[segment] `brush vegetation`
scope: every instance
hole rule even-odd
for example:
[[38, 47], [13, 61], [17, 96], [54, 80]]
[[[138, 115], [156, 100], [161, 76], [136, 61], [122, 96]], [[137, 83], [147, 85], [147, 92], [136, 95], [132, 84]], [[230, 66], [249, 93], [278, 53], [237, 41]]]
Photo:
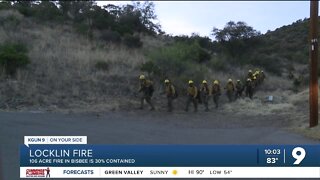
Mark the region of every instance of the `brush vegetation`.
[[[0, 109], [20, 109], [24, 107], [39, 107], [48, 109], [89, 108], [95, 109], [101, 105], [101, 109], [113, 109], [130, 108], [136, 101], [134, 94], [138, 88], [138, 76], [143, 73], [153, 80], [156, 88], [155, 99], [160, 101], [160, 94], [165, 77], [171, 79], [179, 90], [180, 97], [184, 96], [184, 89], [188, 80], [193, 79], [198, 85], [204, 78], [210, 82], [216, 78], [223, 83], [228, 79], [244, 79], [249, 69], [259, 68], [265, 70], [267, 77], [267, 82], [262, 86], [263, 91], [271, 92], [282, 90], [301, 92], [307, 86], [308, 56], [308, 19], [300, 20], [290, 25], [262, 34], [244, 22], [227, 22], [224, 28], [218, 29], [213, 27], [211, 37], [203, 37], [195, 33], [190, 36], [171, 36], [162, 31], [157, 19], [152, 2], [135, 2], [130, 5], [117, 6], [109, 5], [103, 7], [97, 6], [94, 1], [39, 1], [35, 2], [25, 1], [9, 2], [3, 0], [0, 4], [0, 65], [1, 69], [0, 82]], [[283, 101], [279, 108], [292, 108]], [[287, 78], [289, 73], [294, 74], [292, 79]], [[239, 101], [240, 105], [247, 101]], [[233, 107], [225, 107], [231, 111]], [[273, 112], [271, 107], [267, 112]]]

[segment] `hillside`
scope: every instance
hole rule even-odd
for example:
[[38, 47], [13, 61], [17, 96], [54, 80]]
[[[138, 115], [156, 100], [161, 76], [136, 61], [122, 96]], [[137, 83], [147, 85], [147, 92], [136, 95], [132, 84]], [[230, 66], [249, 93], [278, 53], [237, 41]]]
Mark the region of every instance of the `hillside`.
[[309, 19], [305, 19], [303, 20], [299, 20], [295, 22], [290, 25], [281, 27], [276, 29], [276, 30], [271, 32], [267, 32], [263, 37], [265, 44], [263, 45], [267, 47], [265, 51], [262, 51], [262, 53], [268, 53], [272, 52], [281, 58], [291, 61], [303, 64], [308, 64], [309, 48], [308, 44], [309, 26]]
[[[140, 69], [142, 64], [149, 61], [149, 56], [144, 55], [149, 51], [165, 45], [166, 41], [149, 36], [141, 36], [143, 44], [142, 48], [135, 49], [129, 48], [124, 45], [119, 45], [111, 43], [106, 43], [100, 39], [91, 40], [76, 31], [72, 26], [65, 24], [43, 24], [37, 23], [15, 11], [7, 11], [1, 10], [0, 15], [2, 20], [6, 20], [13, 17], [19, 24], [14, 24], [10, 21], [1, 21], [5, 24], [0, 28], [1, 43], [8, 41], [14, 41], [26, 44], [29, 50], [28, 55], [30, 57], [31, 63], [25, 68], [18, 70], [16, 76], [12, 77], [8, 77], [3, 73], [1, 77], [1, 96], [0, 107], [3, 109], [20, 109], [24, 107], [36, 107], [52, 109], [61, 109], [76, 108], [97, 110], [94, 106], [98, 105], [102, 106], [100, 110], [107, 109], [119, 109], [122, 103], [129, 108], [131, 101], [136, 102], [135, 92], [138, 88], [138, 82], [137, 78], [139, 74], [143, 73]], [[234, 79], [245, 76], [247, 70], [239, 67], [233, 67], [224, 71], [216, 71], [205, 64], [190, 63], [194, 70], [184, 70], [190, 72], [194, 79], [199, 81], [203, 78], [211, 79], [215, 78], [223, 80], [230, 77]], [[283, 84], [288, 85], [281, 88], [290, 88], [290, 85], [280, 78], [276, 76], [270, 75], [270, 79]], [[162, 81], [154, 75], [157, 91], [156, 99], [162, 88]], [[278, 88], [273, 84], [268, 84], [265, 88], [269, 90], [274, 90]], [[184, 88], [184, 81], [177, 79], [180, 88]], [[182, 74], [186, 79], [193, 78]]]
[[[12, 42], [25, 45], [30, 63], [22, 68], [18, 68], [15, 74], [8, 74], [2, 66], [0, 78], [0, 109], [4, 111], [12, 110], [25, 111], [52, 111], [77, 112], [136, 111], [139, 106], [139, 95], [137, 91], [139, 85], [138, 76], [143, 73], [153, 80], [155, 84], [155, 93], [153, 98], [157, 111], [162, 112], [166, 111], [166, 97], [162, 95], [164, 78], [169, 77], [174, 83], [179, 93], [179, 97], [175, 102], [176, 112], [181, 114], [185, 104], [186, 81], [193, 79], [197, 85], [205, 78], [211, 83], [215, 79], [220, 80], [223, 87], [229, 78], [244, 80], [249, 69], [259, 68], [265, 70], [267, 78], [264, 84], [257, 90], [253, 101], [246, 98], [229, 104], [223, 92], [221, 99], [221, 113], [227, 114], [262, 116], [286, 116], [290, 125], [294, 130], [305, 133], [312, 137], [319, 137], [315, 130], [309, 131], [306, 125], [308, 108], [307, 95], [308, 63], [307, 39], [308, 25], [307, 20], [299, 21], [259, 36], [248, 39], [236, 41], [242, 43], [256, 43], [239, 56], [231, 56], [223, 48], [224, 44], [216, 41], [212, 42], [209, 38], [195, 35], [190, 37], [186, 36], [176, 37], [169, 36], [162, 33], [152, 33], [148, 30], [137, 30], [131, 34], [120, 34], [122, 25], [115, 25], [113, 30], [100, 29], [97, 27], [83, 31], [78, 29], [85, 20], [78, 25], [71, 18], [67, 21], [55, 20], [41, 20], [35, 15], [29, 16], [11, 8], [0, 8], [0, 43], [5, 45]], [[274, 101], [270, 104], [265, 102], [265, 98], [270, 95], [274, 96]], [[289, 80], [287, 72], [292, 72], [294, 77]]]
[[[93, 109], [99, 103], [103, 109], [118, 109], [123, 106], [130, 107], [130, 103], [136, 102], [135, 92], [138, 87], [137, 77], [140, 73], [145, 73], [155, 80], [157, 91], [157, 99], [162, 91], [162, 81], [165, 76], [172, 78], [183, 95], [186, 80], [191, 78], [198, 82], [204, 79], [212, 80], [217, 79], [223, 81], [229, 78], [236, 79], [245, 77], [248, 69], [256, 66], [266, 70], [268, 78], [272, 82], [264, 85], [264, 91], [273, 91], [278, 89], [289, 90], [293, 88], [292, 81], [273, 75], [270, 66], [281, 67], [277, 64], [273, 65], [273, 62], [284, 59], [280, 62], [287, 63], [293, 66], [303, 61], [287, 58], [283, 54], [291, 51], [306, 55], [303, 48], [290, 49], [290, 47], [298, 47], [303, 46], [305, 36], [301, 36], [307, 29], [307, 21], [299, 21], [289, 26], [281, 28], [258, 37], [263, 40], [250, 52], [258, 53], [260, 57], [277, 57], [266, 63], [263, 58], [256, 58], [254, 63], [246, 63], [240, 66], [235, 66], [227, 55], [220, 53], [211, 56], [210, 60], [200, 61], [202, 57], [207, 58], [206, 49], [215, 48], [208, 39], [201, 37], [173, 37], [160, 35], [156, 37], [152, 35], [140, 34], [142, 48], [130, 48], [126, 44], [107, 41], [103, 38], [104, 30], [93, 30], [90, 38], [85, 34], [78, 31], [78, 26], [53, 20], [42, 23], [34, 17], [27, 17], [18, 11], [2, 9], [0, 13], [2, 25], [0, 29], [1, 43], [13, 41], [26, 44], [29, 50], [28, 55], [31, 62], [26, 68], [19, 69], [14, 77], [9, 77], [2, 73], [1, 84], [1, 93], [0, 108], [5, 109], [19, 109], [23, 107], [40, 107], [52, 109], [85, 108], [89, 106]], [[192, 45], [184, 45], [185, 41]], [[279, 50], [279, 45], [285, 50]], [[199, 62], [193, 60], [199, 57]], [[276, 84], [282, 84], [281, 88]], [[162, 73], [157, 72], [160, 68]], [[282, 43], [288, 41], [293, 43]], [[284, 73], [286, 68], [282, 68]], [[289, 41], [293, 37], [297, 37]]]
[[[18, 71], [15, 78], [6, 79], [4, 74], [1, 79], [1, 108], [17, 108], [25, 106], [37, 106], [65, 108], [73, 104], [86, 107], [96, 103], [110, 101], [108, 98], [115, 96], [126, 96], [129, 94], [127, 85], [134, 79], [133, 75], [138, 73], [135, 69], [137, 64], [142, 63], [145, 59], [140, 50], [130, 50], [125, 47], [108, 44], [101, 42], [93, 42], [89, 40], [84, 36], [75, 32], [73, 28], [67, 25], [50, 25], [52, 26], [38, 24], [14, 11], [1, 11], [1, 17], [4, 19], [14, 16], [20, 23], [14, 27], [4, 26], [0, 29], [1, 43], [8, 41], [16, 41], [27, 44], [29, 49], [28, 55], [32, 62], [24, 69]], [[99, 63], [105, 66], [104, 68], [95, 68]]]
[[[256, 47], [255, 52], [258, 57], [260, 56], [260, 60], [259, 64], [263, 65], [271, 62], [279, 66], [283, 69], [290, 71], [295, 71], [295, 65], [307, 65], [309, 61], [309, 48], [308, 44], [309, 26], [309, 19], [305, 19], [303, 20], [299, 20], [289, 25], [277, 28], [275, 31], [270, 31], [263, 35], [261, 37], [262, 42], [260, 46]], [[301, 71], [298, 73], [305, 74], [307, 69]]]

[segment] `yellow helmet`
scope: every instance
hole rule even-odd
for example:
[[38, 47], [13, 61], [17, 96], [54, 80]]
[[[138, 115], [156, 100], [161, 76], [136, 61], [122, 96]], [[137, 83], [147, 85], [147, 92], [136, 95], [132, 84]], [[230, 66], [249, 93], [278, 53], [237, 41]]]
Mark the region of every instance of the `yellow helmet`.
[[168, 83], [171, 82], [167, 79], [165, 79], [164, 83]]
[[205, 80], [202, 81], [203, 84], [207, 84], [207, 81]]
[[253, 79], [256, 80], [256, 76], [254, 76]]
[[218, 80], [214, 80], [213, 84], [214, 83], [215, 84], [219, 84]]
[[228, 82], [232, 82], [232, 79], [228, 79]]
[[144, 75], [140, 75], [139, 78], [140, 80], [144, 80], [145, 78], [145, 76]]
[[191, 80], [190, 79], [188, 83], [190, 84], [193, 84], [193, 81]]

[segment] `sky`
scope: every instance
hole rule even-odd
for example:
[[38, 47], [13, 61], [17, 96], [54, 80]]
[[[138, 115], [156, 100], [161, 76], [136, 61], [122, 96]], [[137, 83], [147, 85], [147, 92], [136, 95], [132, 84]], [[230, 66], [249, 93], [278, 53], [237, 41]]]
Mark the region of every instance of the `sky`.
[[[274, 30], [285, 25], [288, 25], [300, 19], [309, 18], [310, 14], [310, 1], [154, 1], [155, 7], [155, 12], [162, 27], [162, 30], [168, 34], [177, 35], [190, 35], [193, 33], [197, 33], [202, 36], [210, 36], [213, 27], [222, 29], [228, 21], [243, 21], [262, 33], [265, 33], [269, 30]], [[131, 1], [97, 1], [98, 5], [114, 4], [116, 5], [131, 4]]]

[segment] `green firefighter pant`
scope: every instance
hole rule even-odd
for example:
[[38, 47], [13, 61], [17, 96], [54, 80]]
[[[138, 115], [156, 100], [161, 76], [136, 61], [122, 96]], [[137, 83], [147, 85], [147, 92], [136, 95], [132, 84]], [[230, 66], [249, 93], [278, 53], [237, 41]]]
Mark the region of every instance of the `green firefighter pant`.
[[188, 111], [189, 110], [189, 106], [191, 102], [193, 103], [194, 107], [194, 111], [197, 112], [197, 103], [198, 103], [196, 98], [195, 98], [192, 96], [188, 96], [186, 104], [186, 108], [185, 111]]
[[208, 111], [209, 110], [208, 106], [208, 102], [209, 96], [204, 94], [202, 96], [201, 95], [202, 101], [205, 107], [205, 110]]
[[215, 105], [216, 108], [218, 108], [219, 104], [219, 96], [221, 95], [217, 94], [214, 94], [213, 97], [213, 101]]
[[228, 91], [226, 92], [229, 102], [232, 102], [234, 97], [233, 98], [234, 94], [233, 91]]
[[172, 105], [173, 101], [173, 97], [171, 96], [167, 96], [167, 110], [168, 112], [172, 112], [173, 108], [173, 103]]
[[144, 105], [144, 100], [150, 105], [152, 110], [154, 110], [154, 107], [152, 102], [151, 101], [151, 96], [147, 95], [143, 95], [141, 98], [141, 104], [140, 109], [143, 109]]
[[246, 90], [246, 96], [250, 98], [251, 100], [253, 96], [253, 88], [251, 87], [247, 87]]
[[235, 98], [237, 99], [242, 97], [243, 90], [237, 90], [236, 93]]

